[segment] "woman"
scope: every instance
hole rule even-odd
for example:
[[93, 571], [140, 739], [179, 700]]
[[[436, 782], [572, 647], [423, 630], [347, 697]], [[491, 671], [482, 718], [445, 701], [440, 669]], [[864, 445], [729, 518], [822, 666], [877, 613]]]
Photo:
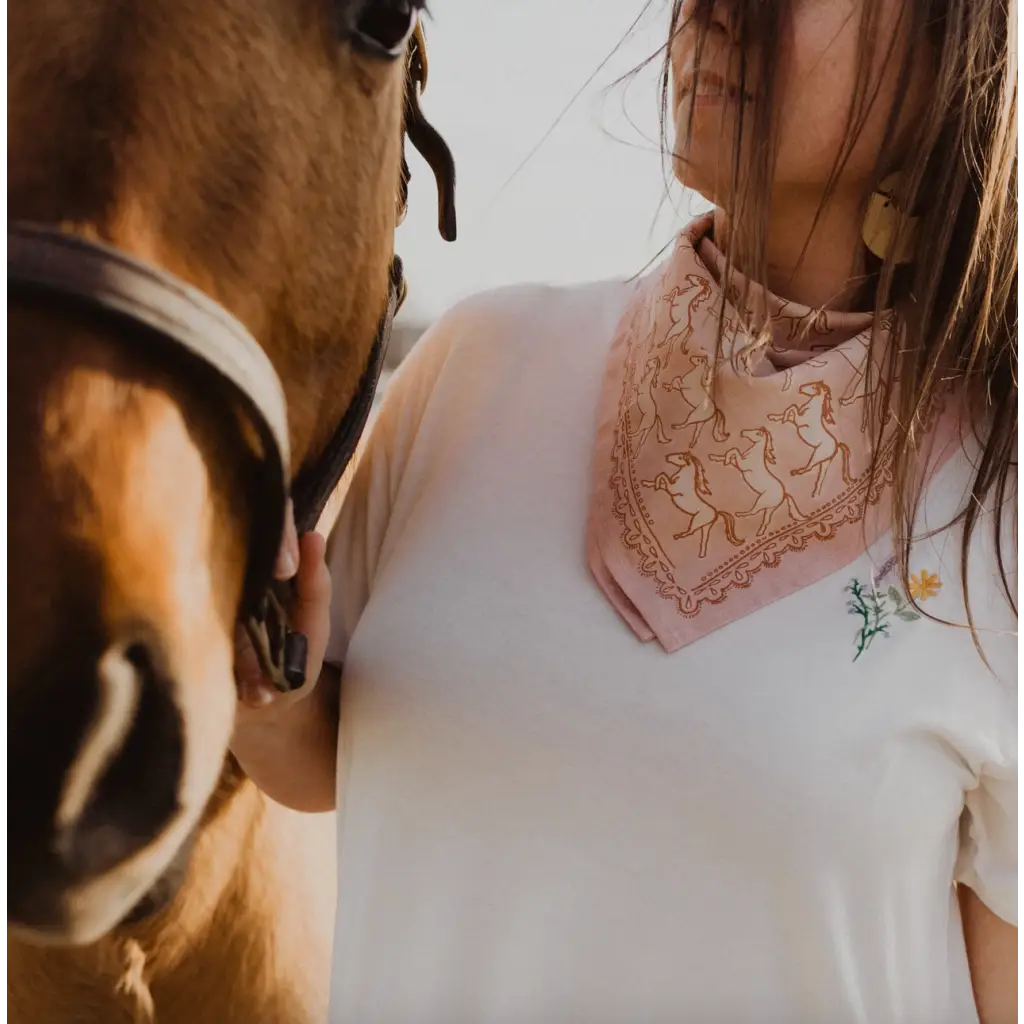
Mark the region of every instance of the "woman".
[[424, 337], [392, 384], [331, 542], [332, 603], [319, 539], [304, 538], [297, 618], [311, 636], [311, 665], [344, 663], [338, 738], [336, 670], [305, 692], [264, 708], [266, 688], [248, 678], [235, 751], [256, 779], [282, 801], [310, 808], [332, 806], [337, 778], [340, 880], [332, 1011], [335, 1021], [489, 1021], [1000, 1022], [1015, 1019], [1016, 991], [1016, 383], [1016, 80], [1014, 0], [689, 0], [675, 4], [666, 54], [677, 179], [715, 204], [639, 282], [507, 289], [462, 303]]

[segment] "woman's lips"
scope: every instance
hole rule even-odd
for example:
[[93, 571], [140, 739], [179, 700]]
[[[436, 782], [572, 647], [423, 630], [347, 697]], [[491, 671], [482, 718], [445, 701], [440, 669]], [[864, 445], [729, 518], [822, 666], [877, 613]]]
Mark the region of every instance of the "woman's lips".
[[711, 71], [686, 72], [680, 77], [678, 94], [680, 100], [689, 99], [697, 106], [719, 104], [727, 101], [734, 102], [742, 97], [744, 102], [751, 102], [754, 98], [753, 94], [745, 91], [741, 93], [739, 89], [726, 81], [722, 76]]

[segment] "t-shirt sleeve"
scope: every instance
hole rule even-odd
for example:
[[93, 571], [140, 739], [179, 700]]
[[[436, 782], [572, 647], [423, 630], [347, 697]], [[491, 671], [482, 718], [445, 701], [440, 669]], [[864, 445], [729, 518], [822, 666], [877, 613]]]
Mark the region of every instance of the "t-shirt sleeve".
[[331, 632], [325, 660], [342, 665], [352, 635], [371, 596], [392, 521], [392, 513], [405, 469], [414, 446], [424, 443], [420, 429], [435, 386], [466, 317], [461, 307], [455, 307], [426, 331], [392, 377], [379, 410], [359, 454], [336, 521], [329, 538], [327, 560], [332, 579]]
[[1017, 926], [1017, 790], [1017, 765], [1015, 757], [1011, 765], [991, 766], [980, 776], [977, 786], [967, 792], [961, 822], [960, 846], [955, 879], [972, 889], [991, 911], [1007, 922]]
[[1016, 472], [1008, 483], [1008, 494], [1000, 516], [1000, 534], [1008, 578], [1004, 584], [1000, 576], [989, 522], [979, 522], [974, 543], [978, 556], [973, 562], [972, 599], [997, 629], [997, 634], [980, 633], [979, 641], [989, 663], [977, 680], [979, 699], [983, 701], [985, 726], [968, 756], [972, 778], [965, 794], [955, 873], [956, 881], [971, 888], [991, 911], [1017, 928], [1024, 927], [1024, 693], [1017, 666], [1020, 643], [1019, 623], [1006, 597], [1006, 589], [1017, 594], [1016, 546], [1017, 542], [1017, 487]]

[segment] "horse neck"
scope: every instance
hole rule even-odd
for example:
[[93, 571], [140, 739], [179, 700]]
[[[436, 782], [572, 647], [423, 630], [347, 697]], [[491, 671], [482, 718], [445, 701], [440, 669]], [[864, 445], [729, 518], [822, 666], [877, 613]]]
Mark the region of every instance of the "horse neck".
[[751, 445], [745, 452], [741, 453], [741, 460], [744, 464], [748, 464], [750, 468], [758, 469], [768, 464], [766, 442], [762, 437], [757, 440], [752, 442]]
[[812, 419], [820, 419], [824, 422], [826, 418], [825, 413], [825, 403], [824, 396], [820, 394], [814, 394], [805, 402], [801, 411], [803, 415]]
[[678, 491], [680, 490], [696, 492], [696, 485], [697, 479], [696, 468], [692, 463], [678, 468], [672, 478], [673, 488]]

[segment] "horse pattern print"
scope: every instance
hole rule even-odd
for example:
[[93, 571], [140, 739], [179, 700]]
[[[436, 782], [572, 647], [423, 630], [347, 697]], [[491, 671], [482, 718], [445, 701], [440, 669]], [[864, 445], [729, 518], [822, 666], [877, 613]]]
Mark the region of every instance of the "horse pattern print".
[[[871, 472], [874, 431], [869, 412], [895, 322], [884, 317], [872, 345], [873, 315], [813, 310], [750, 287], [741, 312], [742, 279], [735, 275], [723, 297], [724, 260], [709, 237], [711, 219], [704, 216], [682, 233], [670, 258], [637, 284], [611, 344], [599, 423], [588, 536], [588, 557], [593, 575], [626, 620], [643, 639], [657, 637], [668, 652], [850, 564], [888, 527], [888, 502], [880, 501], [891, 479], [895, 447], [894, 420], [883, 421], [878, 461]], [[718, 344], [718, 318], [725, 317], [724, 339]]]

